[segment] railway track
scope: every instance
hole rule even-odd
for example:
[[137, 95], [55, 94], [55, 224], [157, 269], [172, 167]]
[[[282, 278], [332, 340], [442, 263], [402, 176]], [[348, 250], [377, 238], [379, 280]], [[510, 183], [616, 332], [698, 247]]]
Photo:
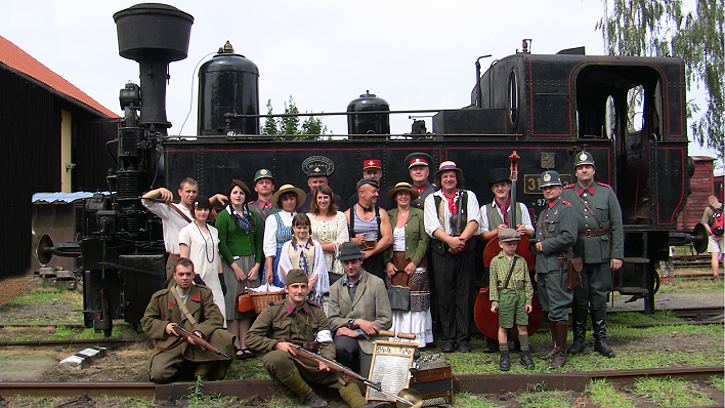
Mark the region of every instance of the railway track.
[[[454, 387], [456, 392], [467, 392], [475, 394], [496, 394], [531, 390], [533, 385], [548, 390], [584, 392], [589, 382], [594, 379], [605, 379], [621, 384], [631, 384], [639, 377], [665, 377], [678, 378], [688, 381], [704, 381], [715, 375], [723, 375], [724, 366], [714, 367], [687, 367], [586, 372], [553, 374], [499, 374], [465, 375], [454, 377]], [[159, 385], [147, 382], [83, 382], [65, 383], [43, 382], [0, 382], [0, 397], [5, 399], [23, 397], [76, 397], [84, 395], [91, 398], [106, 397], [126, 398], [133, 397], [165, 401], [183, 399], [194, 387], [195, 383], [188, 382]], [[225, 395], [245, 399], [256, 397], [269, 398], [284, 392], [269, 379], [263, 380], [244, 380], [204, 382], [202, 388], [204, 393]]]
[[6, 341], [0, 340], [0, 348], [5, 347], [44, 347], [67, 346], [86, 345], [109, 346], [118, 346], [136, 343], [141, 343], [147, 341], [145, 338], [136, 339], [126, 338], [100, 338], [96, 339], [76, 339], [54, 340], [38, 340], [16, 341]]

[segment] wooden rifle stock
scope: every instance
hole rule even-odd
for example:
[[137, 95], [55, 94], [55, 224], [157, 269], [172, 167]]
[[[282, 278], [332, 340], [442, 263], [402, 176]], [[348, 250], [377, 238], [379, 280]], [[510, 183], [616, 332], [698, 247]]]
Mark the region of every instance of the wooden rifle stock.
[[398, 402], [413, 406], [414, 403], [397, 395], [384, 391], [380, 382], [375, 382], [357, 373], [337, 362], [324, 357], [318, 354], [305, 349], [301, 346], [295, 345], [297, 356], [306, 360], [317, 363], [324, 363], [333, 371], [338, 372], [346, 376], [357, 380], [381, 393], [387, 397], [391, 398]]
[[193, 338], [196, 344], [205, 349], [207, 349], [213, 352], [226, 360], [232, 360], [232, 357], [221, 350], [204, 339], [193, 332], [189, 330], [182, 325], [177, 323], [172, 323], [172, 328], [180, 335], [185, 338], [189, 337]]

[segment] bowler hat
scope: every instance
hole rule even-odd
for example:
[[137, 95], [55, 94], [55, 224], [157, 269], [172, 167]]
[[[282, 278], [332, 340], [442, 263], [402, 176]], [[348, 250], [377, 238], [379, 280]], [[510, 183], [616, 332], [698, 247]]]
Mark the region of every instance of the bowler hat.
[[511, 174], [509, 169], [503, 168], [495, 168], [489, 172], [489, 187], [496, 183], [503, 182], [511, 182], [510, 178]]
[[193, 208], [196, 209], [211, 209], [210, 199], [206, 196], [200, 195], [199, 194], [195, 200], [194, 199]]
[[411, 200], [415, 200], [420, 196], [419, 192], [412, 189], [412, 185], [407, 182], [397, 182], [393, 188], [388, 191], [387, 196], [389, 200], [393, 200], [397, 193], [402, 192], [408, 192], [411, 196]]
[[286, 184], [281, 186], [279, 190], [273, 194], [272, 198], [272, 202], [275, 208], [282, 208], [278, 203], [281, 196], [286, 193], [295, 193], [297, 200], [297, 206], [301, 205], [306, 199], [306, 193], [300, 189], [291, 184]]
[[359, 245], [353, 242], [344, 242], [340, 247], [338, 258], [341, 261], [360, 259], [362, 259], [364, 256], [360, 249]]

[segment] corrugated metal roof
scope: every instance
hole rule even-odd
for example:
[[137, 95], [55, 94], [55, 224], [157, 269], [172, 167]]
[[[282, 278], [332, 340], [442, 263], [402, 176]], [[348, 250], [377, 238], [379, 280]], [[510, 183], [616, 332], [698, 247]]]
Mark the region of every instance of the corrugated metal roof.
[[[32, 203], [36, 204], [71, 203], [76, 202], [87, 198], [91, 198], [95, 193], [91, 192], [74, 192], [70, 193], [56, 192], [44, 193], [34, 193], [32, 197]], [[109, 195], [109, 192], [101, 192], [105, 195]]]
[[24, 75], [49, 87], [51, 91], [80, 104], [87, 109], [89, 109], [102, 116], [113, 118], [118, 118], [118, 115], [101, 104], [72, 84], [34, 58], [5, 38], [0, 35], [0, 63], [6, 66], [17, 73]]

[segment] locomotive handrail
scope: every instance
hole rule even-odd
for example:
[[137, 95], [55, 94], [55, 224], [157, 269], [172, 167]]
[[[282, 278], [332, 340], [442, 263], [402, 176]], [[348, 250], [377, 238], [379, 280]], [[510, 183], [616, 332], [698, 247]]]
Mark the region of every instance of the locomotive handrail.
[[364, 111], [340, 112], [326, 112], [308, 113], [286, 114], [248, 114], [226, 113], [222, 116], [226, 118], [264, 118], [287, 117], [327, 116], [344, 116], [366, 114], [403, 114], [418, 113], [441, 112], [460, 112], [460, 109], [413, 109], [409, 110]]

